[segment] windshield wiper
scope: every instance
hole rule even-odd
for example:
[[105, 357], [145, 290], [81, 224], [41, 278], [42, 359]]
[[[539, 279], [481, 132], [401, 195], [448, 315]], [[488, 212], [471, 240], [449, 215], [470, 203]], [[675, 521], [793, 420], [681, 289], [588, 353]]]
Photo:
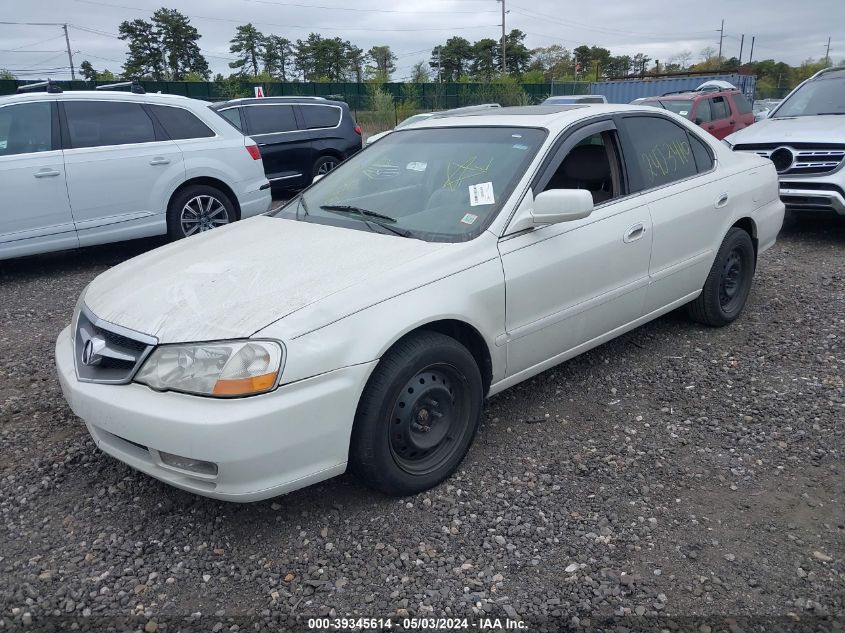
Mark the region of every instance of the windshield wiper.
[[816, 114], [817, 116], [828, 115], [845, 115], [845, 112], [821, 112]]
[[369, 226], [376, 225], [388, 230], [393, 233], [402, 237], [411, 237], [412, 233], [407, 230], [394, 227], [387, 223], [397, 223], [396, 219], [386, 215], [351, 205], [321, 205], [320, 208], [327, 211], [342, 214], [348, 214], [360, 217]]
[[398, 222], [395, 218], [376, 212], [350, 205], [321, 205], [320, 208], [324, 210], [346, 213], [351, 213], [392, 223]]

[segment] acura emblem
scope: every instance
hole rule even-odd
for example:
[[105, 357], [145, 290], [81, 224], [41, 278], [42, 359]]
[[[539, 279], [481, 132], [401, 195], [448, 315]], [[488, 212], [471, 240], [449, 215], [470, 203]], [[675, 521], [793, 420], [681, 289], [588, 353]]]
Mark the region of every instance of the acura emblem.
[[89, 366], [98, 364], [103, 359], [98, 353], [106, 346], [106, 342], [101, 338], [97, 337], [92, 337], [85, 342], [82, 352], [81, 359], [84, 365]]

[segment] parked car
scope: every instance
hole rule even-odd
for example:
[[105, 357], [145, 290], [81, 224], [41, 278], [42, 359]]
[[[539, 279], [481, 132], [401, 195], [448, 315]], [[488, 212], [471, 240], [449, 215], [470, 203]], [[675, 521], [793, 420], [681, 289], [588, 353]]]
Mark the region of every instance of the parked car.
[[310, 184], [315, 176], [324, 175], [362, 148], [362, 130], [356, 123], [346, 102], [314, 97], [269, 97], [261, 98], [238, 99], [212, 105], [212, 109], [238, 129], [256, 140], [261, 150], [266, 175], [274, 189], [300, 189]]
[[369, 136], [366, 141], [367, 145], [371, 144], [395, 130], [402, 129], [420, 121], [426, 120], [430, 118], [436, 118], [458, 114], [502, 107], [497, 103], [489, 103], [470, 106], [466, 106], [443, 111], [439, 111], [425, 112], [410, 116], [399, 123], [395, 128], [388, 130]]
[[174, 95], [144, 94], [139, 85], [134, 92], [82, 91], [63, 92], [56, 84], [38, 85], [48, 92], [31, 92], [0, 98], [0, 188], [3, 212], [0, 216], [0, 259], [164, 234], [174, 240], [268, 211], [272, 201], [256, 143], [227, 125], [207, 109], [208, 103]]
[[63, 391], [74, 413], [83, 418], [101, 450], [158, 479], [198, 494], [239, 502], [267, 498], [352, 470], [371, 487], [392, 495], [409, 495], [432, 487], [457, 469], [475, 434], [486, 398], [685, 304], [694, 320], [712, 326], [726, 326], [739, 316], [749, 294], [758, 256], [775, 242], [784, 211], [772, 162], [752, 154], [734, 153], [688, 121], [652, 107], [599, 106], [518, 107], [428, 120], [390, 135], [345, 162], [277, 211], [196, 238], [190, 250], [165, 246], [109, 269], [90, 283], [56, 345], [56, 362]]
[[781, 101], [777, 99], [767, 99], [765, 100], [755, 100], [752, 104], [752, 111], [755, 118], [755, 122], [762, 120], [768, 117], [771, 112]]
[[549, 97], [542, 102], [542, 105], [567, 105], [590, 104], [606, 104], [608, 99], [603, 95], [572, 95], [568, 96], [553, 96]]
[[740, 91], [709, 88], [705, 88], [699, 91], [672, 93], [657, 97], [652, 97], [641, 100], [638, 105], [646, 105], [659, 107], [668, 110], [686, 118], [700, 126], [719, 140], [736, 131], [752, 125], [755, 120], [750, 102]]
[[822, 70], [798, 86], [762, 121], [725, 139], [734, 151], [752, 153], [771, 159], [779, 175], [781, 199], [786, 203], [788, 211], [800, 213], [820, 211], [845, 215], [845, 92], [845, 65]]

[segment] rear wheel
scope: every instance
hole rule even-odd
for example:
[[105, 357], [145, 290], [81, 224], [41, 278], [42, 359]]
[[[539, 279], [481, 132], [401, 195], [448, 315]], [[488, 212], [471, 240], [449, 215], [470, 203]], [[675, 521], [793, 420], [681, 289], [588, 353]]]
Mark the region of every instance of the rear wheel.
[[434, 332], [418, 332], [399, 342], [382, 358], [365, 388], [356, 415], [350, 447], [350, 468], [366, 485], [390, 495], [409, 495], [429, 489], [452, 474], [464, 457], [476, 432], [483, 402], [483, 387], [480, 372], [470, 352], [453, 338]]
[[719, 327], [729, 324], [738, 318], [744, 307], [750, 291], [755, 270], [755, 259], [753, 243], [747, 232], [734, 226], [728, 232], [721, 245], [701, 293], [697, 298], [688, 305], [688, 313], [694, 320], [707, 325]]
[[336, 167], [339, 163], [338, 159], [333, 156], [320, 156], [315, 163], [312, 170], [312, 177], [322, 176], [328, 173]]
[[224, 192], [209, 185], [194, 185], [183, 188], [172, 200], [167, 213], [168, 233], [171, 240], [176, 240], [219, 227], [235, 221], [236, 217], [234, 204]]

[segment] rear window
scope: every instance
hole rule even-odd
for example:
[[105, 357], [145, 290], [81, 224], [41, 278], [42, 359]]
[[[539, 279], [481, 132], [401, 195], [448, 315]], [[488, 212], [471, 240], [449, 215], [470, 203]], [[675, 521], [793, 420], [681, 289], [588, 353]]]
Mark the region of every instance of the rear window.
[[734, 101], [736, 105], [737, 109], [740, 114], [747, 114], [752, 112], [752, 107], [750, 103], [746, 97], [742, 94], [738, 94], [733, 96]]
[[251, 135], [269, 134], [293, 131], [298, 129], [292, 105], [256, 105], [244, 107], [244, 111]]
[[234, 127], [240, 131], [244, 130], [240, 112], [240, 108], [227, 108], [229, 109], [219, 110], [218, 114], [231, 123]]
[[341, 109], [336, 106], [301, 104], [300, 108], [304, 121], [304, 127], [310, 129], [335, 127], [339, 124], [341, 116]]
[[172, 140], [182, 140], [196, 138], [206, 138], [215, 136], [215, 133], [194, 114], [182, 108], [158, 105], [148, 105], [154, 115]]

